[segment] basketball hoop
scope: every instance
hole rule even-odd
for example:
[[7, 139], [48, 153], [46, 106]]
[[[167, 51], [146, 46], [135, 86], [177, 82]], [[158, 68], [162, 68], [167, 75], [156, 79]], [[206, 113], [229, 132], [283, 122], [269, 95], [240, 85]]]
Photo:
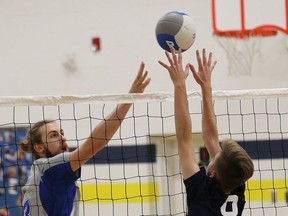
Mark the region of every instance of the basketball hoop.
[[237, 31], [222, 31], [214, 32], [214, 36], [219, 44], [225, 52], [228, 60], [228, 75], [233, 76], [247, 75], [251, 75], [254, 58], [258, 56], [261, 57], [261, 43], [263, 37], [273, 36], [277, 34], [277, 31], [269, 29], [262, 28], [258, 28], [253, 30]]
[[286, 21], [286, 27], [281, 27], [277, 25], [265, 24], [251, 28], [246, 28], [246, 21], [245, 0], [239, 0], [235, 2], [239, 3], [236, 9], [239, 9], [239, 16], [240, 26], [234, 27], [238, 30], [219, 30], [217, 26], [216, 19], [216, 0], [211, 0], [212, 4], [212, 18], [213, 32], [216, 39], [219, 44], [223, 49], [227, 55], [229, 75], [233, 76], [246, 75], [251, 75], [252, 71], [253, 61], [257, 55], [261, 58], [261, 43], [263, 38], [277, 35], [278, 32], [283, 32], [284, 34], [288, 34], [288, 0], [285, 0], [284, 9]]

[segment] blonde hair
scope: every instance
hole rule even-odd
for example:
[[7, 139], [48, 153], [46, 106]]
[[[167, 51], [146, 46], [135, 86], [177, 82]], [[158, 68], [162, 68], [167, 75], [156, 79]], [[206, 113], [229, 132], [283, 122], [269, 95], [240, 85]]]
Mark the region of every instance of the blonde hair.
[[217, 181], [221, 187], [225, 191], [231, 191], [236, 188], [244, 184], [248, 179], [252, 177], [254, 170], [254, 166], [252, 160], [245, 150], [236, 142], [232, 140], [226, 140], [221, 142], [221, 146], [222, 150], [217, 160], [216, 167], [217, 174], [218, 176]]
[[32, 153], [34, 159], [39, 159], [40, 157], [36, 150], [34, 148], [34, 144], [41, 144], [43, 143], [41, 137], [42, 135], [40, 131], [40, 128], [45, 125], [52, 122], [56, 122], [53, 120], [43, 120], [35, 123], [26, 133], [26, 140], [22, 141], [20, 144], [21, 150], [28, 153]]

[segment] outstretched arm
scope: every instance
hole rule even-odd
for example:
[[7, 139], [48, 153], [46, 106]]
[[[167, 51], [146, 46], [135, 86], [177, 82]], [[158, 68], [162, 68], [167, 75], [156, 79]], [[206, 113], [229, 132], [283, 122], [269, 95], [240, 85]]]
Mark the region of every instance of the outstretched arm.
[[[90, 137], [81, 145], [71, 153], [70, 162], [73, 171], [78, 169], [98, 152], [106, 145], [113, 136], [120, 126], [131, 106], [131, 104], [119, 104], [106, 118], [106, 119], [101, 122], [94, 128]], [[129, 93], [143, 93], [145, 89], [150, 82], [151, 79], [147, 77], [149, 71], [144, 71], [145, 64], [142, 62], [139, 69], [138, 73], [130, 89]]]
[[193, 175], [199, 171], [199, 167], [196, 161], [195, 156], [194, 148], [191, 135], [192, 131], [192, 125], [188, 107], [186, 87], [185, 81], [189, 71], [188, 64], [183, 70], [182, 61], [182, 54], [180, 49], [177, 56], [173, 47], [171, 47], [172, 58], [166, 51], [165, 53], [168, 60], [170, 64], [170, 67], [161, 61], [159, 62], [163, 67], [167, 69], [174, 86], [174, 103], [175, 121], [176, 133], [178, 144], [179, 157], [181, 163], [183, 178], [186, 179]]
[[201, 86], [203, 104], [202, 119], [202, 134], [204, 143], [209, 153], [211, 160], [213, 160], [217, 153], [221, 151], [218, 138], [218, 131], [216, 121], [212, 99], [212, 89], [211, 78], [212, 72], [217, 62], [215, 60], [212, 64], [212, 53], [209, 53], [208, 61], [206, 55], [206, 51], [204, 48], [202, 51], [202, 60], [198, 50], [197, 49], [196, 54], [198, 65], [198, 73], [195, 68], [191, 63], [189, 66], [197, 83]]

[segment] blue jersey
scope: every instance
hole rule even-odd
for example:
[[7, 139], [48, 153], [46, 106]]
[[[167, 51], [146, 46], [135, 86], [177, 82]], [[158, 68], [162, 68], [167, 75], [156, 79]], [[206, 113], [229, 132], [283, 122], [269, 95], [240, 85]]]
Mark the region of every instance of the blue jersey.
[[24, 196], [23, 200], [24, 214], [26, 216], [60, 216], [79, 216], [79, 199], [80, 195], [79, 190], [76, 184], [76, 180], [80, 177], [81, 169], [73, 172], [70, 165], [70, 153], [66, 153], [62, 153], [50, 158], [42, 158], [35, 160], [31, 168], [27, 182], [23, 188]]
[[229, 195], [225, 194], [221, 188], [209, 177], [206, 174], [206, 170], [202, 167], [199, 172], [198, 172], [184, 181], [185, 186], [187, 194], [188, 216], [236, 216], [241, 216], [244, 208], [245, 202], [245, 198], [244, 194], [245, 190], [245, 184], [239, 187], [232, 191]]

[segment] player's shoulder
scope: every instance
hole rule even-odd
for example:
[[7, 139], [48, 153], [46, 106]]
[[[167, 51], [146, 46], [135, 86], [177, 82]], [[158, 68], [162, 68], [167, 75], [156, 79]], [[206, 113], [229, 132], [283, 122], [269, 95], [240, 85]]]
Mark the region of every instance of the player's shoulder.
[[186, 187], [186, 191], [189, 193], [191, 191], [195, 191], [193, 192], [204, 190], [202, 189], [206, 188], [208, 184], [209, 185], [210, 180], [208, 176], [206, 174], [206, 169], [203, 167], [201, 167], [199, 171], [192, 175], [188, 178], [184, 180], [184, 183]]
[[192, 179], [192, 180], [195, 179], [205, 177], [207, 177], [206, 172], [206, 171], [205, 167], [200, 167], [199, 170], [192, 175], [183, 181], [188, 181]]
[[61, 153], [55, 156], [48, 158], [40, 158], [34, 161], [33, 164], [35, 166], [40, 170], [43, 172], [43, 171], [59, 164], [69, 162], [70, 160], [70, 152], [64, 152], [66, 153]]

